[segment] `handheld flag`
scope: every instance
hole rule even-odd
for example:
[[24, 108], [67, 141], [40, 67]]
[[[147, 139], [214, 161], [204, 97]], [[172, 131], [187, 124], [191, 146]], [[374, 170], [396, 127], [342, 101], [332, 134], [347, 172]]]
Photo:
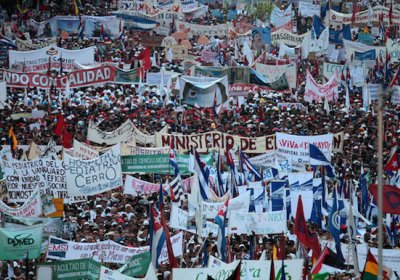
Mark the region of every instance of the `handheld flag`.
[[162, 249], [164, 245], [166, 238], [160, 219], [159, 215], [152, 205], [151, 207], [150, 212], [150, 245], [151, 261], [154, 267], [157, 268], [159, 267], [158, 263], [158, 259], [161, 254]]
[[195, 158], [194, 163], [194, 169], [198, 176], [200, 192], [201, 196], [203, 200], [207, 200], [210, 196], [209, 189], [209, 173], [210, 173], [209, 169], [205, 163], [201, 160], [199, 155], [196, 150], [193, 149], [192, 151], [194, 155]]
[[250, 173], [254, 174], [255, 180], [256, 181], [260, 181], [262, 178], [261, 174], [259, 172], [249, 160], [245, 154], [240, 150], [239, 152], [242, 171], [245, 175], [245, 179], [247, 182], [248, 177], [248, 173]]
[[334, 190], [333, 203], [330, 214], [328, 228], [331, 234], [335, 241], [337, 254], [340, 260], [344, 259], [341, 251], [340, 232], [340, 218], [338, 201], [337, 196], [336, 187]]
[[215, 222], [219, 227], [219, 231], [218, 235], [217, 244], [218, 251], [222, 261], [226, 262], [226, 242], [225, 231], [226, 217], [229, 201], [229, 199], [227, 199], [215, 218]]
[[389, 160], [383, 169], [387, 172], [389, 171], [398, 172], [399, 166], [399, 162], [397, 148], [398, 148], [397, 145], [393, 147], [391, 152], [391, 156]]
[[[383, 185], [383, 207], [382, 211], [385, 213], [396, 214], [400, 214], [400, 189], [394, 186]], [[371, 184], [369, 187], [369, 191], [371, 192], [373, 196], [375, 201], [377, 201], [378, 197], [378, 188], [376, 184]]]
[[11, 149], [14, 153], [15, 152], [17, 151], [18, 141], [14, 132], [13, 127], [14, 126], [11, 126], [8, 133], [8, 136], [10, 140]]

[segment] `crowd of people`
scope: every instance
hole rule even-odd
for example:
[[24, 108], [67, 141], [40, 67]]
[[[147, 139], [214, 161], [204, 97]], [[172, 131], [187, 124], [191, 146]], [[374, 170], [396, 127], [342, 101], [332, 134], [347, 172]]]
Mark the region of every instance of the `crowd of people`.
[[[367, 174], [369, 184], [377, 180], [377, 113], [378, 109], [376, 101], [372, 101], [368, 111], [364, 106], [362, 88], [354, 87], [350, 95], [350, 107], [346, 109], [346, 98], [345, 87], [339, 86], [338, 99], [329, 102], [329, 111], [324, 102], [304, 102], [305, 80], [305, 69], [310, 69], [316, 80], [323, 81], [321, 64], [328, 61], [327, 54], [306, 59], [284, 57], [288, 61], [296, 62], [299, 71], [297, 88], [277, 91], [260, 87], [249, 90], [244, 97], [230, 97], [216, 116], [212, 108], [197, 108], [183, 104], [178, 90], [172, 90], [168, 99], [157, 86], [143, 86], [139, 83], [125, 84], [104, 84], [81, 88], [71, 89], [70, 98], [59, 98], [63, 90], [52, 91], [35, 88], [7, 88], [7, 99], [0, 113], [0, 143], [3, 148], [10, 144], [9, 131], [12, 126], [19, 145], [29, 145], [33, 142], [39, 145], [47, 145], [52, 139], [60, 146], [64, 141], [53, 133], [60, 114], [64, 116], [68, 130], [76, 140], [87, 143], [88, 123], [94, 121], [103, 131], [113, 131], [128, 119], [145, 134], [153, 134], [168, 125], [170, 133], [197, 134], [214, 130], [244, 137], [258, 137], [281, 132], [296, 135], [318, 135], [344, 131], [343, 153], [333, 153], [332, 164], [337, 178], [328, 182], [329, 197], [333, 196], [333, 187], [344, 183], [355, 188], [357, 198], [361, 201], [360, 174]], [[65, 204], [63, 239], [89, 243], [110, 239], [126, 246], [137, 247], [149, 245], [149, 205], [158, 202], [158, 193], [147, 196], [124, 195], [122, 187], [89, 198], [87, 201], [74, 204]], [[153, 31], [129, 30], [125, 28], [120, 40], [109, 38], [80, 38], [76, 36], [65, 38], [57, 37], [57, 45], [68, 50], [96, 46], [96, 61], [114, 63], [127, 69], [133, 69], [141, 65], [138, 56], [145, 46], [140, 43], [143, 36], [156, 35]], [[75, 15], [74, 2], [50, 1], [49, 5], [41, 2], [37, 7], [8, 7], [2, 21], [9, 22], [13, 20], [22, 32], [31, 32], [32, 43], [40, 41], [27, 26], [30, 18], [40, 22], [57, 15]], [[230, 260], [249, 259], [254, 238], [257, 260], [265, 250], [267, 260], [273, 258], [274, 247], [279, 246], [282, 235], [255, 236], [234, 234], [228, 237]], [[200, 46], [196, 44], [198, 38], [193, 36], [189, 53], [199, 65], [202, 49], [218, 50], [222, 58], [215, 61], [214, 66], [234, 66], [251, 67], [243, 54], [235, 55], [235, 40], [228, 38], [212, 38], [220, 42], [213, 46]], [[400, 105], [392, 103], [388, 94], [384, 98], [384, 161], [388, 160], [392, 150], [397, 145], [400, 134]], [[203, 240], [192, 233], [184, 232], [183, 256], [177, 259], [182, 268], [201, 267], [203, 262]], [[163, 47], [153, 47], [150, 54], [156, 58], [149, 72], [172, 71], [181, 74], [189, 73], [181, 61], [169, 61]], [[100, 16], [111, 15], [119, 6], [113, 1], [82, 1], [78, 9], [81, 15]], [[2, 261], [1, 279], [25, 279], [26, 264], [23, 260], [17, 261]], [[294, 259], [303, 254], [293, 231], [294, 219], [287, 221], [288, 230], [285, 234], [285, 259]], [[217, 24], [226, 21], [212, 15], [211, 10], [221, 8], [224, 18], [232, 7], [222, 10], [222, 4], [208, 3], [210, 9], [204, 17], [197, 19], [186, 16], [186, 21], [204, 25]], [[374, 226], [360, 226], [362, 233], [356, 242], [377, 248], [376, 217], [368, 217]], [[322, 244], [335, 244], [325, 223], [321, 229], [315, 223], [308, 223], [310, 233], [317, 234]], [[292, 15], [300, 35], [312, 29], [312, 18], [303, 18], [295, 8]], [[365, 10], [369, 1], [341, 1], [343, 5], [335, 7], [339, 12], [352, 13], [351, 5], [357, 5], [360, 10]], [[253, 26], [257, 24], [258, 19], [246, 9], [233, 21], [247, 23]], [[167, 176], [150, 174], [132, 174], [138, 178], [147, 182], [161, 183], [166, 181]], [[46, 116], [40, 119], [14, 118], [16, 113], [30, 113], [34, 110], [43, 110]], [[346, 271], [332, 275], [332, 279], [357, 279], [351, 264]], [[30, 279], [35, 279], [36, 264], [46, 262], [44, 253], [41, 258], [29, 262]], [[209, 254], [218, 257], [216, 238], [210, 237], [206, 246]], [[172, 279], [167, 265], [162, 265], [158, 271], [160, 279]], [[170, 198], [166, 195], [164, 212], [168, 222], [170, 211]], [[279, 47], [267, 45], [264, 49], [272, 55], [279, 53]], [[385, 237], [384, 248], [398, 248], [398, 243], [393, 244]], [[22, 159], [26, 150], [19, 149], [12, 155], [17, 159]], [[368, 28], [358, 28], [352, 36], [353, 41], [357, 41], [357, 32], [363, 30], [368, 32]], [[285, 9], [288, 1], [271, 1]], [[392, 61], [391, 76], [395, 77], [397, 63]], [[342, 235], [342, 243], [350, 242], [345, 229]], [[393, 39], [398, 39], [398, 30], [390, 33]], [[375, 1], [372, 5], [385, 5], [387, 1]], [[376, 36], [375, 45], [383, 44], [383, 40]], [[294, 106], [279, 107], [278, 103], [290, 103]], [[106, 264], [110, 269], [117, 269], [120, 265]], [[323, 9], [325, 5], [319, 1], [314, 1]], [[392, 1], [393, 7], [397, 10], [396, 1]], [[182, 209], [189, 209], [186, 201]], [[340, 65], [349, 61], [339, 61]], [[54, 73], [61, 76], [67, 73]], [[302, 103], [300, 107], [293, 104]], [[171, 228], [171, 236], [175, 233]]]

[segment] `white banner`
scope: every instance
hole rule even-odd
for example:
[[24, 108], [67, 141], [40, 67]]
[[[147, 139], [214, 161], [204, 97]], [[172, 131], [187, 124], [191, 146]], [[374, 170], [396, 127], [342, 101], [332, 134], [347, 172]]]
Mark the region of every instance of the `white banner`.
[[115, 270], [113, 270], [107, 267], [101, 266], [99, 278], [99, 280], [132, 280], [139, 279], [141, 278], [136, 278], [130, 277]]
[[[241, 213], [246, 213], [249, 211], [250, 201], [250, 191], [248, 191], [230, 200], [229, 199], [229, 204], [228, 208], [227, 217], [229, 217], [232, 212], [233, 211]], [[210, 202], [202, 201], [201, 204], [201, 210], [200, 210], [204, 216], [208, 219], [213, 219], [217, 216], [218, 212], [223, 206], [225, 202]]]
[[326, 97], [328, 101], [337, 100], [338, 98], [338, 73], [334, 74], [331, 78], [326, 84], [322, 85], [317, 83], [314, 79], [309, 71], [307, 69], [306, 80], [306, 84], [304, 96], [304, 100], [308, 102], [312, 102], [314, 100], [318, 102], [323, 100]]
[[304, 39], [308, 34], [308, 32], [301, 35], [298, 35], [289, 31], [285, 29], [280, 29], [272, 33], [271, 38], [271, 42], [275, 44], [275, 45], [279, 45], [281, 43], [293, 47], [298, 46], [302, 43]]
[[120, 145], [118, 144], [107, 152], [93, 160], [85, 160], [73, 158], [67, 154], [64, 154], [65, 171], [67, 182], [67, 188], [69, 196], [77, 196], [84, 195], [84, 196], [97, 194], [122, 186], [122, 173], [121, 166]]
[[33, 193], [37, 189], [39, 189], [41, 194], [48, 193], [55, 198], [67, 198], [64, 166], [62, 161], [45, 158], [40, 158], [31, 161], [7, 160], [3, 160], [3, 171], [6, 179], [10, 202], [19, 202], [24, 203]]
[[0, 82], [0, 109], [4, 109], [5, 107], [5, 103], [7, 99], [7, 93], [6, 84], [3, 80], [3, 82]]
[[374, 101], [378, 100], [379, 94], [381, 94], [383, 89], [382, 88], [382, 84], [373, 84], [369, 83], [367, 84], [368, 88], [369, 96], [370, 101]]
[[7, 205], [1, 200], [0, 201], [0, 212], [6, 214], [17, 217], [39, 217], [42, 213], [42, 204], [39, 192], [40, 191], [36, 190], [32, 194], [25, 202], [21, 207], [14, 208], [10, 207]]
[[201, 36], [203, 35], [208, 37], [212, 37], [216, 36], [220, 37], [224, 37], [228, 35], [228, 25], [226, 24], [208, 25], [210, 26], [204, 25], [193, 24], [177, 20], [175, 22], [176, 30], [179, 32], [183, 32], [187, 33], [189, 38], [191, 38], [194, 36]]
[[[211, 268], [177, 268], [172, 270], [172, 279], [175, 280], [189, 279], [206, 280], [209, 274], [214, 279], [225, 280], [232, 274], [238, 263], [237, 261], [231, 263]], [[242, 260], [241, 265], [241, 279], [245, 280], [249, 279], [258, 280], [270, 279], [270, 269], [271, 265], [270, 261], [262, 260], [252, 261], [254, 260]], [[284, 260], [284, 267], [286, 279], [295, 280], [301, 280], [304, 261], [303, 259]], [[282, 261], [274, 261], [274, 267], [276, 279], [282, 279], [278, 276], [282, 274]], [[247, 276], [247, 271], [250, 271], [250, 275]]]
[[300, 1], [299, 4], [299, 15], [301, 15], [303, 17], [311, 17], [316, 16], [320, 17], [320, 13], [321, 7], [320, 5], [315, 5], [311, 3], [312, 4], [302, 1]]
[[280, 10], [275, 4], [271, 13], [270, 22], [276, 27], [281, 26], [286, 24], [292, 20], [292, 4], [291, 4], [285, 9], [287, 10]]
[[125, 150], [123, 154], [121, 150], [122, 155], [151, 155], [168, 154], [170, 150], [170, 147], [168, 146], [156, 148], [148, 148], [146, 147], [132, 146], [129, 145], [124, 148]]
[[309, 145], [310, 143], [315, 145], [323, 152], [329, 162], [331, 160], [331, 156], [333, 139], [333, 134], [315, 135], [309, 136], [305, 136], [293, 135], [282, 133], [277, 132], [276, 136], [277, 154], [291, 161], [302, 163], [308, 163], [310, 155], [309, 154]]
[[52, 70], [60, 70], [60, 60], [62, 60], [62, 68], [64, 72], [72, 72], [74, 69], [74, 61], [84, 65], [94, 65], [94, 55], [95, 51], [94, 47], [77, 50], [68, 50], [60, 48], [56, 46], [48, 46], [41, 49], [30, 51], [19, 51], [9, 50], [9, 61], [10, 69], [22, 71], [25, 67], [25, 72], [46, 72], [49, 66], [49, 59]]
[[[400, 250], [392, 249], [383, 249], [383, 254], [382, 252], [383, 258], [383, 265], [389, 268], [394, 272], [400, 273]], [[359, 267], [363, 267], [365, 266], [366, 258], [368, 253], [368, 249], [369, 249], [376, 259], [378, 259], [378, 249], [376, 248], [369, 247], [365, 244], [358, 244], [357, 247], [357, 251], [358, 261]], [[391, 279], [399, 279], [393, 274], [393, 275]]]
[[111, 240], [102, 241], [93, 243], [83, 243], [65, 240], [50, 235], [46, 258], [60, 261], [65, 260], [72, 260], [90, 258], [98, 262], [123, 264], [130, 260], [131, 256], [151, 250], [149, 246], [139, 247], [135, 248], [121, 245]]
[[[357, 87], [361, 87], [364, 85], [365, 79], [364, 73], [365, 71], [365, 66], [361, 63], [355, 63], [357, 64], [352, 64], [348, 65], [350, 71], [350, 75], [352, 79], [353, 84]], [[329, 80], [330, 79], [334, 76], [336, 72], [341, 75], [342, 71], [346, 76], [347, 70], [347, 65], [338, 64], [326, 62], [324, 62], [323, 67], [323, 74], [325, 78], [325, 79]]]
[[89, 122], [87, 137], [89, 141], [99, 144], [114, 145], [122, 142], [131, 137], [133, 133], [135, 127], [132, 121], [128, 119], [119, 127], [116, 130], [109, 132], [102, 131], [94, 122]]
[[88, 160], [93, 159], [99, 156], [99, 151], [98, 151], [87, 145], [80, 142], [75, 139], [74, 138], [73, 147], [73, 157], [77, 158], [82, 159]]
[[257, 167], [259, 166], [266, 167], [271, 167], [275, 166], [275, 159], [276, 157], [275, 152], [269, 152], [267, 153], [261, 154], [261, 155], [249, 158], [250, 162]]
[[302, 198], [304, 214], [306, 221], [310, 218], [312, 210], [313, 204], [313, 172], [299, 172], [297, 173], [289, 173], [288, 175], [290, 192], [291, 210], [291, 216], [295, 218], [297, 211], [298, 198], [301, 194]]
[[[173, 253], [175, 257], [179, 257], [183, 255], [183, 232], [179, 232], [179, 233], [172, 236], [171, 236], [170, 240], [172, 245]], [[168, 253], [166, 244], [165, 242], [160, 255], [158, 261], [160, 264], [165, 262], [168, 261]]]
[[229, 221], [228, 234], [252, 234], [253, 230], [257, 234], [278, 234], [287, 231], [287, 225], [286, 210], [281, 211], [252, 213], [244, 213], [232, 212], [230, 216]]
[[35, 50], [48, 46], [52, 46], [57, 44], [57, 39], [56, 37], [50, 38], [46, 41], [37, 43], [33, 43], [32, 40], [23, 40], [19, 38], [16, 37], [15, 43], [16, 41], [17, 49], [20, 51], [24, 51]]
[[125, 179], [124, 190], [124, 194], [129, 195], [137, 196], [138, 195], [146, 195], [154, 193], [158, 193], [160, 189], [160, 184], [156, 184], [154, 183], [143, 181], [134, 177], [127, 175]]
[[[327, 13], [326, 18], [325, 16], [325, 21], [329, 21], [329, 24], [332, 25], [353, 24], [352, 19], [352, 13], [346, 14], [335, 11], [331, 9]], [[382, 14], [383, 19], [387, 26], [389, 22], [389, 8], [379, 5], [372, 7], [373, 12], [371, 16], [371, 21], [377, 23], [380, 21], [379, 18]], [[364, 10], [364, 11], [356, 13], [354, 23], [357, 24], [364, 23], [364, 24], [368, 23], [368, 10]], [[400, 24], [400, 14], [393, 8], [392, 18], [393, 24]]]
[[268, 81], [273, 82], [277, 81], [284, 73], [289, 86], [289, 88], [296, 88], [297, 84], [297, 68], [296, 64], [292, 63], [293, 64], [279, 65], [268, 65], [264, 64], [256, 63], [256, 71], [266, 77]]
[[394, 104], [400, 104], [400, 86], [393, 86], [392, 89], [391, 102]]

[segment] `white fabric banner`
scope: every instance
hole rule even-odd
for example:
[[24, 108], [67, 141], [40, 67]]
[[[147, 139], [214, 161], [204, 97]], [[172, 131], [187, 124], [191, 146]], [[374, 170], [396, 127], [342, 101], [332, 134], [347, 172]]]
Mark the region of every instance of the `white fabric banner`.
[[97, 262], [125, 264], [133, 256], [150, 250], [150, 246], [139, 247], [135, 248], [121, 245], [111, 240], [102, 241], [93, 243], [83, 243], [65, 240], [50, 235], [46, 258], [60, 261], [65, 260], [74, 260], [78, 259], [91, 258]]
[[280, 43], [279, 52], [279, 58], [284, 58], [285, 56], [290, 57], [295, 57], [296, 55], [296, 50], [295, 46], [294, 48], [289, 47], [285, 44], [284, 43]]
[[6, 214], [13, 216], [20, 217], [39, 217], [42, 213], [42, 203], [39, 192], [38, 190], [35, 190], [32, 194], [25, 202], [22, 206], [15, 208], [10, 207], [3, 202], [4, 201], [0, 200], [0, 212]]
[[302, 196], [303, 208], [304, 214], [306, 221], [310, 218], [312, 210], [313, 204], [313, 172], [300, 172], [298, 173], [290, 173], [288, 174], [290, 193], [291, 212], [291, 216], [295, 218], [296, 217], [297, 209], [298, 199], [300, 195]]
[[65, 153], [64, 156], [65, 171], [67, 182], [67, 188], [69, 196], [77, 196], [84, 195], [84, 196], [97, 194], [122, 186], [122, 173], [121, 166], [120, 145], [118, 144], [102, 155], [92, 160], [85, 160], [74, 158]]
[[24, 203], [33, 193], [36, 189], [40, 189], [40, 194], [48, 193], [55, 198], [67, 198], [65, 175], [65, 172], [63, 162], [59, 160], [54, 160], [47, 158], [40, 158], [30, 161], [21, 161], [13, 159], [11, 160], [3, 160], [3, 170], [7, 185], [7, 189], [9, 194], [9, 202], [17, 202]]
[[113, 270], [107, 267], [101, 266], [99, 278], [99, 280], [133, 280], [140, 279], [142, 278], [138, 278], [130, 277], [115, 270]]
[[331, 159], [331, 155], [333, 143], [333, 134], [329, 134], [306, 136], [293, 135], [282, 133], [277, 132], [276, 135], [277, 154], [289, 160], [290, 163], [292, 161], [300, 163], [308, 163], [310, 158], [309, 149], [309, 145], [310, 143], [315, 145], [323, 152], [329, 162]]
[[124, 194], [129, 195], [137, 196], [138, 195], [146, 195], [154, 193], [158, 193], [160, 189], [160, 184], [156, 184], [144, 181], [141, 180], [136, 178], [129, 175], [127, 175], [125, 179], [124, 190]]
[[257, 234], [276, 234], [286, 232], [287, 228], [286, 210], [281, 211], [252, 213], [239, 213], [235, 211], [231, 213], [229, 221], [228, 234], [252, 234], [253, 230]]
[[292, 20], [292, 4], [291, 4], [285, 9], [287, 10], [282, 10], [278, 8], [275, 4], [271, 13], [270, 22], [276, 27], [281, 26], [286, 24]]
[[[330, 23], [330, 25], [352, 24], [352, 13], [346, 14], [335, 11], [331, 9], [327, 13], [326, 18], [325, 16], [325, 21]], [[379, 18], [382, 14], [386, 26], [389, 22], [389, 8], [379, 5], [372, 7], [373, 11], [371, 21], [377, 23], [379, 22]], [[368, 10], [364, 10], [364, 11], [356, 13], [354, 23], [357, 24], [364, 23], [364, 24], [368, 23]], [[400, 24], [400, 14], [397, 10], [393, 9], [392, 20], [394, 24]]]
[[258, 72], [267, 78], [269, 82], [274, 82], [281, 78], [281, 77], [284, 73], [290, 89], [291, 88], [296, 88], [297, 84], [297, 67], [295, 63], [284, 65], [269, 65], [257, 63], [255, 64], [256, 68], [257, 73]]
[[121, 150], [122, 155], [151, 155], [168, 154], [170, 150], [170, 147], [168, 146], [156, 148], [148, 148], [146, 147], [132, 146], [129, 145], [125, 147], [125, 151], [124, 154]]
[[301, 15], [303, 17], [311, 17], [316, 16], [320, 17], [320, 13], [321, 7], [320, 5], [316, 5], [312, 4], [302, 1], [300, 1], [299, 4], [299, 15]]
[[132, 121], [128, 119], [119, 127], [116, 130], [109, 132], [102, 131], [94, 122], [89, 122], [88, 128], [87, 139], [92, 142], [99, 144], [114, 145], [122, 142], [131, 137], [135, 128], [135, 127]]
[[[176, 234], [172, 236], [171, 235], [170, 241], [171, 241], [173, 253], [175, 257], [179, 257], [183, 255], [183, 232], [180, 232]], [[168, 253], [166, 244], [165, 242], [160, 255], [158, 261], [160, 264], [165, 262], [168, 261]]]
[[[250, 191], [248, 191], [230, 200], [229, 199], [229, 204], [227, 212], [227, 216], [228, 218], [233, 211], [240, 213], [246, 213], [249, 211], [250, 201]], [[201, 204], [201, 210], [200, 210], [204, 216], [208, 219], [213, 219], [217, 216], [218, 212], [223, 206], [225, 202], [210, 202], [202, 201]]]
[[5, 103], [7, 99], [7, 95], [6, 82], [2, 81], [4, 82], [0, 82], [0, 109], [4, 109]]
[[400, 86], [394, 86], [392, 87], [392, 91], [391, 102], [394, 104], [400, 104]]
[[[348, 65], [350, 71], [350, 75], [352, 79], [353, 84], [357, 87], [361, 87], [364, 85], [365, 79], [364, 75], [365, 69], [364, 65], [361, 63], [354, 63], [356, 64], [352, 64]], [[324, 62], [323, 67], [323, 73], [324, 77], [328, 80], [332, 78], [335, 74], [337, 71], [338, 75], [342, 73], [346, 73], [347, 69], [347, 65], [336, 64], [334, 63]]]
[[304, 100], [308, 102], [312, 102], [314, 100], [318, 102], [323, 100], [326, 97], [328, 101], [337, 100], [338, 98], [338, 73], [335, 73], [327, 83], [323, 85], [317, 83], [314, 79], [309, 71], [307, 69], [306, 80], [306, 84], [304, 96]]
[[[383, 265], [389, 268], [394, 272], [400, 273], [400, 250], [392, 249], [383, 249], [383, 254], [382, 252], [383, 258]], [[358, 244], [357, 247], [357, 251], [358, 261], [359, 267], [364, 267], [369, 249], [376, 259], [378, 259], [378, 249], [376, 248], [369, 247], [368, 248], [366, 244]], [[397, 279], [393, 272], [393, 275], [391, 279]]]
[[[207, 280], [208, 274], [215, 279], [227, 279], [238, 265], [238, 260], [228, 264], [223, 264], [217, 267], [201, 268], [177, 268], [172, 270], [172, 279], [175, 280], [190, 279], [203, 280]], [[259, 280], [269, 279], [270, 273], [271, 261], [259, 260], [255, 261], [251, 260], [242, 260], [241, 265], [241, 279], [244, 280], [250, 279]], [[303, 259], [284, 260], [285, 268], [285, 274], [287, 279], [296, 280], [302, 280], [302, 272], [304, 261]], [[282, 274], [282, 263], [277, 261], [274, 262], [274, 267], [276, 279], [281, 279], [277, 276]], [[250, 275], [245, 274], [250, 270]]]
[[208, 25], [210, 26], [203, 25], [193, 24], [177, 20], [175, 22], [176, 30], [179, 32], [183, 32], [187, 33], [189, 38], [191, 38], [194, 36], [201, 36], [203, 35], [208, 37], [212, 37], [216, 36], [223, 37], [228, 35], [228, 25], [226, 24]]
[[73, 157], [88, 160], [93, 159], [99, 156], [99, 151], [98, 151], [87, 145], [80, 142], [75, 139], [74, 138], [73, 145]]
[[77, 50], [68, 50], [60, 48], [56, 46], [48, 46], [41, 49], [30, 51], [19, 51], [9, 50], [9, 64], [11, 69], [16, 70], [21, 70], [25, 67], [25, 72], [46, 72], [48, 68], [50, 59], [51, 70], [60, 70], [60, 59], [62, 59], [62, 68], [64, 72], [72, 72], [74, 69], [74, 61], [84, 65], [94, 65], [94, 57], [95, 51], [94, 47]]
[[295, 47], [300, 45], [309, 32], [306, 33], [301, 35], [298, 35], [289, 31], [285, 29], [280, 29], [272, 33], [271, 38], [271, 42], [278, 44], [282, 43], [291, 46]]
[[252, 164], [256, 166], [271, 167], [275, 166], [275, 159], [276, 157], [275, 152], [269, 152], [261, 155], [249, 158], [249, 159]]

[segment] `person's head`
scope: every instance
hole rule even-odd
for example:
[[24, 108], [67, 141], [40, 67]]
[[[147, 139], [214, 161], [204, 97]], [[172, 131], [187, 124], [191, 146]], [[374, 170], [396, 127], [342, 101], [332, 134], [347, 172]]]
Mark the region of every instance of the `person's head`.
[[254, 41], [260, 41], [261, 39], [261, 35], [259, 31], [255, 29], [252, 31], [252, 37]]

